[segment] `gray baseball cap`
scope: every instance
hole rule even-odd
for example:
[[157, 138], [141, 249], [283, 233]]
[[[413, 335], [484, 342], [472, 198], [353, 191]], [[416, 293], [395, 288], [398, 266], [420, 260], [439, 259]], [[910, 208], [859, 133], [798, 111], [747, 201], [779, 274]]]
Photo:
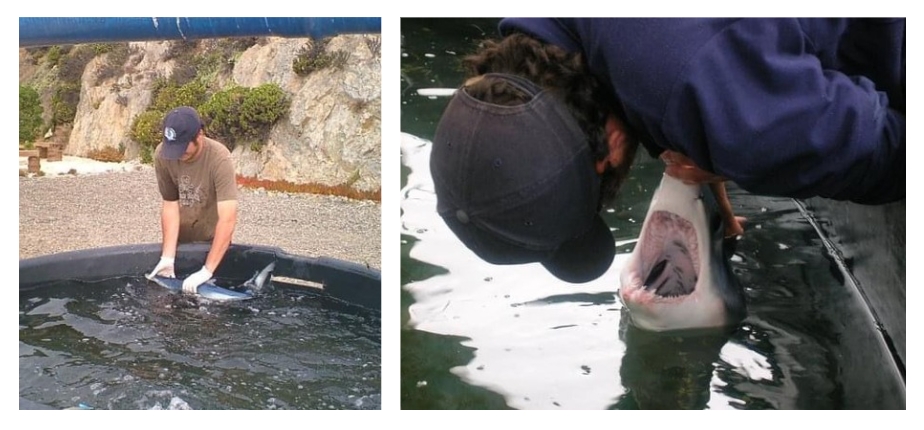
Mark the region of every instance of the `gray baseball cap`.
[[532, 97], [527, 103], [511, 106], [492, 104], [474, 98], [463, 88], [456, 92], [442, 115], [433, 142], [430, 164], [436, 192], [438, 212], [457, 237], [482, 259], [494, 264], [516, 264], [539, 262], [556, 277], [569, 282], [586, 282], [597, 278], [609, 268], [615, 255], [615, 240], [599, 214], [600, 180], [586, 136], [564, 103], [556, 96], [520, 76], [494, 73], [483, 75], [483, 79], [502, 79]]

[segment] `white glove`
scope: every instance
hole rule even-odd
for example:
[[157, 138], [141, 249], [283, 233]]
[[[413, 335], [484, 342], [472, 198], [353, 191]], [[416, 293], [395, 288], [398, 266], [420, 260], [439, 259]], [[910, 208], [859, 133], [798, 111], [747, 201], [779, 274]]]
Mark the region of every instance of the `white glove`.
[[184, 281], [182, 287], [184, 293], [192, 294], [196, 294], [198, 286], [210, 280], [213, 274], [204, 266], [200, 270], [187, 277]]
[[158, 275], [171, 278], [175, 278], [174, 265], [175, 258], [169, 257], [162, 256], [160, 260], [151, 273], [144, 276], [149, 279], [151, 279], [155, 276]]

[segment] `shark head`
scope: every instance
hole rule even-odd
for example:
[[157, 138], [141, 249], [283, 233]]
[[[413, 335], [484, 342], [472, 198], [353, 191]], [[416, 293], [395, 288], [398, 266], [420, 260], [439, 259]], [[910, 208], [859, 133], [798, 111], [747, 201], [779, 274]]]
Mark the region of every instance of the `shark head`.
[[645, 330], [661, 331], [721, 327], [737, 323], [744, 314], [745, 308], [743, 293], [730, 269], [724, 246], [724, 225], [711, 190], [706, 186], [688, 185], [665, 174], [653, 197], [636, 246], [621, 274], [620, 298], [627, 308], [633, 324]]

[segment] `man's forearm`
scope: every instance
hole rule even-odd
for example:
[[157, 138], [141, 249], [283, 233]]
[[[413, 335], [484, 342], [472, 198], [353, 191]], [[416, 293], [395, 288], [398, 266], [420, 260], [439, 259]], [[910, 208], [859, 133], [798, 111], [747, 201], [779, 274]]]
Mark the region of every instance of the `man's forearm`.
[[213, 274], [221, 262], [226, 252], [230, 245], [233, 233], [236, 223], [236, 203], [234, 209], [227, 213], [223, 214], [219, 210], [219, 219], [217, 223], [214, 236], [210, 250], [205, 262], [205, 267]]
[[162, 208], [162, 229], [163, 237], [162, 256], [174, 258], [176, 253], [180, 221], [179, 212], [179, 203], [176, 201], [163, 201]]

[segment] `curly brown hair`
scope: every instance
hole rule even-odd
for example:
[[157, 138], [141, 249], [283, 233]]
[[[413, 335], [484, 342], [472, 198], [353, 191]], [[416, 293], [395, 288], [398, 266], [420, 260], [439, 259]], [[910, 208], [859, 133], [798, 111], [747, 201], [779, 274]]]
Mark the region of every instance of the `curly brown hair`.
[[[464, 87], [465, 91], [473, 97], [486, 102], [504, 105], [515, 105], [527, 102], [530, 97], [508, 81], [500, 79], [472, 79], [487, 73], [507, 73], [528, 79], [564, 101], [586, 135], [595, 159], [599, 161], [607, 157], [609, 150], [606, 140], [605, 124], [611, 112], [622, 118], [622, 114], [611, 95], [590, 72], [581, 53], [567, 51], [557, 46], [544, 43], [526, 34], [514, 33], [499, 41], [484, 40], [478, 52], [463, 58], [462, 65], [468, 79]], [[628, 165], [623, 170], [608, 168], [603, 174], [601, 185], [601, 205], [609, 204], [613, 200], [627, 173]]]

